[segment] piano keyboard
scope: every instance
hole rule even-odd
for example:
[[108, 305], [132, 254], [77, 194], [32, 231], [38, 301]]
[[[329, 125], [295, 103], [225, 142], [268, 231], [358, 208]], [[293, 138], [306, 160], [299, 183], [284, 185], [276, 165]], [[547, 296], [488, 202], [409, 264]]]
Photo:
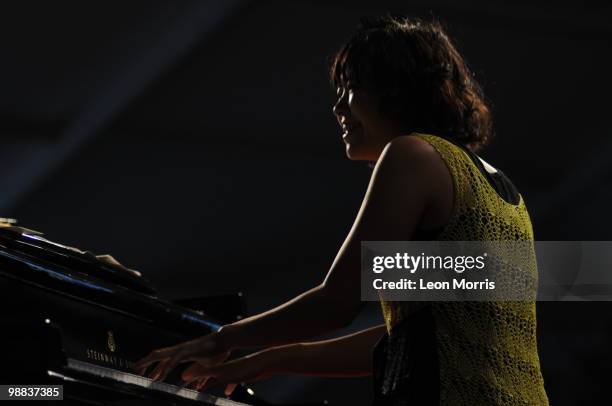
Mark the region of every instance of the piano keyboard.
[[[68, 369], [124, 383], [136, 385], [147, 389], [165, 392], [171, 394], [184, 398], [202, 402], [206, 404], [217, 406], [249, 406], [249, 405], [231, 400], [210, 395], [186, 388], [162, 382], [154, 381], [146, 377], [130, 373], [128, 373], [69, 358], [67, 365]], [[49, 370], [49, 374], [70, 379], [70, 378]]]

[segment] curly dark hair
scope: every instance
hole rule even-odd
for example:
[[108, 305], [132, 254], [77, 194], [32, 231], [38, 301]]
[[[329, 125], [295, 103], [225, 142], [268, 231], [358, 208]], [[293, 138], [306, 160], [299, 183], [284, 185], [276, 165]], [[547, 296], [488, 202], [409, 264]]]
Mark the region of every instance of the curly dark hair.
[[330, 72], [331, 83], [334, 88], [346, 86], [349, 81], [352, 87], [364, 87], [374, 92], [380, 99], [380, 113], [399, 121], [412, 131], [438, 135], [456, 141], [475, 151], [487, 144], [492, 136], [492, 120], [491, 113], [480, 86], [439, 22], [435, 21], [429, 22], [414, 18], [387, 15], [383, 17], [362, 19], [358, 31], [333, 57]]

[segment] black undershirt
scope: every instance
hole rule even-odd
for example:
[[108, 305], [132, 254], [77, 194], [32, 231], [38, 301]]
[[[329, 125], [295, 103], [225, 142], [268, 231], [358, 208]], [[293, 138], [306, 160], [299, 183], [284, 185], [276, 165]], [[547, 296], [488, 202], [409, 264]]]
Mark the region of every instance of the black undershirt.
[[482, 162], [475, 153], [465, 146], [458, 144], [454, 144], [456, 145], [466, 152], [482, 174], [486, 177], [489, 183], [495, 190], [500, 197], [507, 202], [515, 205], [519, 203], [520, 197], [518, 190], [506, 175], [499, 169], [494, 173], [489, 173], [484, 167]]

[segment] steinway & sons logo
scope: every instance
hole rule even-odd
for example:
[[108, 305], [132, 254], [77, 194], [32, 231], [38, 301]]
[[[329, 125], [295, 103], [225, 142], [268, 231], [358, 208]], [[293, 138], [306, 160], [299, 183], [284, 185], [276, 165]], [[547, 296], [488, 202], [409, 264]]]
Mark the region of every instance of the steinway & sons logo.
[[122, 368], [126, 369], [130, 367], [130, 362], [124, 358], [113, 355], [118, 349], [118, 347], [113, 331], [107, 331], [106, 344], [107, 349], [109, 350], [111, 354], [105, 352], [101, 352], [93, 349], [86, 349], [86, 355], [87, 359], [105, 363], [113, 366], [114, 367]]
[[108, 334], [107, 343], [108, 348], [111, 352], [115, 352], [117, 348], [115, 340], [112, 331], [108, 331], [107, 334]]

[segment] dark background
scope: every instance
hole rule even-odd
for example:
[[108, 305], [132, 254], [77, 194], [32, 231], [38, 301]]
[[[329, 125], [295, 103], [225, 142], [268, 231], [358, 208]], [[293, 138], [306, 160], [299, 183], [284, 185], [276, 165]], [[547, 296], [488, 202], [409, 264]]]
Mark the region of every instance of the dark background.
[[[0, 5], [0, 216], [19, 218], [21, 225], [46, 232], [48, 238], [100, 253], [110, 253], [130, 267], [140, 270], [156, 284], [162, 296], [173, 299], [237, 291], [245, 292], [250, 313], [267, 309], [321, 282], [352, 223], [368, 181], [369, 168], [346, 159], [340, 131], [330, 111], [334, 100], [327, 78], [328, 57], [352, 34], [360, 16], [396, 12], [441, 19], [483, 84], [495, 114], [497, 138], [481, 155], [511, 177], [523, 195], [532, 215], [537, 240], [610, 240], [611, 155], [610, 106], [612, 59], [612, 6], [603, 1], [474, 1], [469, 4], [449, 1], [133, 1], [125, 2], [94, 1], [6, 2]], [[553, 405], [607, 404], [602, 396], [611, 377], [612, 306], [608, 303], [538, 303], [540, 354], [547, 391]], [[316, 379], [279, 377], [258, 385], [260, 395], [275, 401], [328, 398], [335, 405], [368, 405], [370, 379]], [[351, 329], [381, 322], [378, 306], [371, 304]]]

